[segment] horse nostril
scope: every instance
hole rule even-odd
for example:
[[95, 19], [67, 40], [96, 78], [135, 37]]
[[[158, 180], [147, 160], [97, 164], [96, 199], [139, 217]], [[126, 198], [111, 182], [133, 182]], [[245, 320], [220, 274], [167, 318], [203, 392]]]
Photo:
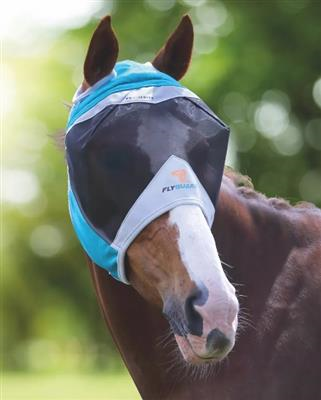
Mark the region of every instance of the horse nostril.
[[208, 291], [205, 287], [201, 289], [198, 288], [186, 299], [185, 304], [185, 314], [189, 333], [194, 335], [201, 336], [203, 332], [203, 320], [199, 312], [195, 308], [196, 305], [204, 305], [208, 297]]
[[207, 341], [206, 346], [209, 353], [215, 353], [220, 354], [218, 353], [223, 353], [230, 347], [231, 343], [231, 341], [218, 329], [214, 329], [208, 334], [207, 339]]

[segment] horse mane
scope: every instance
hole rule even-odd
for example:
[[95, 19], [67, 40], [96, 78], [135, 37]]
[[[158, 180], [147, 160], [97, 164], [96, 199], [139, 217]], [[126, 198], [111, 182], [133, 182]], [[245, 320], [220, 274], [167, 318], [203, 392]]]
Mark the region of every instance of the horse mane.
[[260, 201], [272, 207], [277, 210], [288, 210], [303, 211], [312, 210], [317, 211], [321, 213], [320, 209], [312, 203], [304, 201], [301, 201], [293, 205], [287, 200], [278, 197], [274, 197], [270, 198], [262, 193], [256, 191], [250, 177], [246, 175], [242, 175], [240, 172], [236, 171], [231, 167], [225, 165], [224, 173], [224, 177], [228, 179], [233, 185], [236, 189], [239, 195], [246, 199], [251, 199]]

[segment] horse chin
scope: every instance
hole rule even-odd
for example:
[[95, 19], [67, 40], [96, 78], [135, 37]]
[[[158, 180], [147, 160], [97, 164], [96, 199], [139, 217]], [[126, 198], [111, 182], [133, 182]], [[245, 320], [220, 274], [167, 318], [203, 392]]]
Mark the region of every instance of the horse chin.
[[199, 365], [211, 363], [216, 363], [224, 359], [231, 349], [223, 355], [217, 356], [219, 355], [209, 354], [205, 351], [201, 351], [201, 348], [205, 346], [204, 340], [198, 337], [197, 343], [193, 343], [196, 339], [192, 340], [189, 336], [191, 336], [190, 334], [185, 337], [181, 336], [175, 334], [175, 338], [178, 345], [180, 351], [186, 363], [194, 365]]

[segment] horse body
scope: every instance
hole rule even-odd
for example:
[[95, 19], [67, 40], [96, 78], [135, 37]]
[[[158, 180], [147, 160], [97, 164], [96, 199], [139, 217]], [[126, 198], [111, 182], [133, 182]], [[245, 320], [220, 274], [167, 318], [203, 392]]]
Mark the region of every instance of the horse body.
[[[168, 333], [168, 323], [159, 311], [147, 302], [133, 289], [118, 283], [93, 264], [89, 263], [99, 301], [108, 326], [127, 367], [144, 399], [198, 399], [240, 400], [244, 399], [267, 400], [315, 400], [321, 397], [321, 322], [320, 318], [321, 302], [321, 244], [320, 240], [321, 214], [317, 208], [305, 206], [291, 207], [279, 200], [267, 199], [248, 188], [237, 188], [232, 178], [225, 176], [220, 194], [216, 219], [213, 229], [219, 253], [224, 263], [232, 265], [226, 272], [238, 289], [241, 306], [240, 331], [236, 346], [225, 363], [210, 372], [208, 368], [196, 372], [191, 368], [184, 369], [175, 358], [173, 344], [162, 344], [158, 341]], [[246, 321], [242, 323], [242, 309], [246, 311]]]
[[[132, 376], [143, 399], [160, 400], [318, 400], [321, 396], [321, 211], [314, 207], [306, 205], [292, 207], [283, 200], [269, 199], [253, 190], [246, 178], [226, 170], [219, 196], [214, 224], [211, 232], [212, 219], [205, 217], [198, 205], [188, 200], [165, 210], [135, 234], [125, 251], [121, 263], [122, 279], [126, 275], [132, 286], [127, 286], [108, 276], [103, 268], [110, 266], [102, 256], [112, 254], [112, 261], [118, 260], [106, 240], [102, 239], [92, 227], [96, 225], [100, 229], [105, 210], [111, 204], [127, 201], [126, 194], [113, 199], [113, 192], [106, 183], [109, 169], [115, 167], [118, 172], [122, 172], [121, 166], [110, 163], [111, 144], [98, 142], [90, 150], [90, 158], [97, 169], [91, 169], [86, 178], [90, 184], [97, 178], [100, 183], [97, 191], [84, 190], [85, 199], [91, 198], [94, 213], [87, 216], [91, 226], [77, 207], [74, 221], [80, 222], [79, 233], [87, 252], [100, 266], [95, 265], [88, 257], [89, 265], [99, 302], [109, 329], [128, 369]], [[110, 23], [110, 16], [101, 21], [92, 38], [84, 65], [84, 81], [76, 95], [85, 96], [104, 77], [112, 79], [112, 70], [118, 56], [118, 43]], [[193, 25], [186, 15], [152, 62], [153, 68], [177, 79], [185, 75], [190, 61], [193, 42]], [[194, 140], [199, 132], [197, 128], [191, 141], [194, 156], [202, 161], [205, 154], [211, 154], [213, 159], [218, 158], [213, 152], [209, 153], [209, 136]], [[169, 154], [175, 155], [177, 146], [175, 134], [182, 135], [182, 126], [173, 124], [170, 129], [173, 136], [169, 142]], [[108, 138], [109, 128], [98, 124], [101, 136], [97, 135], [97, 129], [88, 130], [87, 136]], [[88, 161], [85, 154], [73, 164], [75, 177], [81, 179], [81, 162]], [[170, 174], [183, 181], [186, 171], [176, 167]], [[212, 173], [219, 169], [212, 164], [204, 173], [203, 178], [212, 180]], [[155, 159], [140, 147], [140, 160], [151, 162]], [[156, 147], [149, 135], [145, 135], [143, 142]], [[137, 175], [144, 173], [144, 166], [136, 162]], [[127, 152], [112, 156], [112, 162], [121, 154], [120, 161], [129, 156]], [[188, 122], [188, 126], [196, 124], [200, 131], [200, 118]], [[124, 168], [126, 178], [132, 177], [131, 170]], [[78, 205], [76, 197], [70, 197], [71, 205]], [[167, 115], [161, 115], [158, 124], [162, 124]], [[214, 175], [220, 184], [222, 173]], [[234, 347], [236, 332], [239, 336]], [[237, 296], [231, 283], [237, 288]], [[246, 185], [240, 188], [238, 182]]]

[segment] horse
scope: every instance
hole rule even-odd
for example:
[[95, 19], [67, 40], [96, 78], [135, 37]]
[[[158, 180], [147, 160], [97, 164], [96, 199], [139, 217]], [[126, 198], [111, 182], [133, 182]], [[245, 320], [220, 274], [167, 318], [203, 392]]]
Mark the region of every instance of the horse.
[[[154, 219], [134, 238], [126, 253], [126, 274], [131, 285], [126, 285], [110, 276], [87, 255], [87, 261], [99, 304], [111, 335], [143, 399], [158, 400], [208, 400], [315, 400], [321, 397], [321, 210], [310, 204], [302, 202], [293, 207], [285, 200], [267, 197], [255, 191], [250, 179], [226, 167], [217, 201], [214, 225], [209, 227], [200, 208], [192, 204], [179, 205]], [[80, 92], [88, 89], [111, 72], [117, 59], [118, 43], [109, 17], [105, 17], [99, 24], [92, 37], [84, 64], [84, 80]], [[193, 43], [193, 26], [189, 17], [185, 16], [152, 62], [155, 68], [179, 80], [185, 75], [190, 62]]]

